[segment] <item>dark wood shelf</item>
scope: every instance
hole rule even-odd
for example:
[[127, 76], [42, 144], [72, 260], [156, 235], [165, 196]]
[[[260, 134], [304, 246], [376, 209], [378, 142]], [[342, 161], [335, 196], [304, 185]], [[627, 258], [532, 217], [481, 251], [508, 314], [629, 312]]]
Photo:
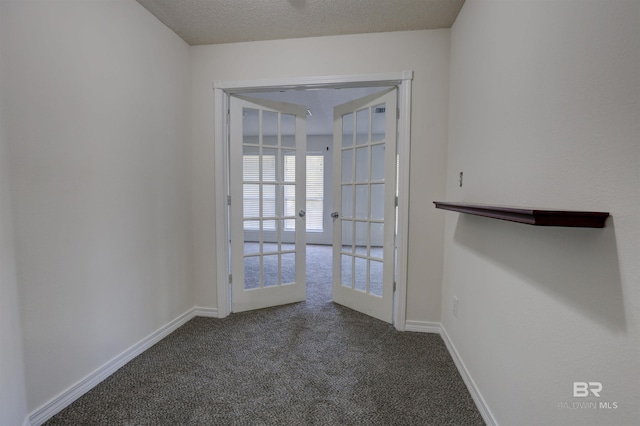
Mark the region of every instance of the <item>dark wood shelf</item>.
[[454, 202], [447, 202], [433, 201], [436, 208], [498, 219], [539, 226], [579, 227], [598, 228], [604, 228], [606, 220], [609, 216], [609, 212], [570, 211], [537, 209], [518, 207], [514, 207], [464, 203]]

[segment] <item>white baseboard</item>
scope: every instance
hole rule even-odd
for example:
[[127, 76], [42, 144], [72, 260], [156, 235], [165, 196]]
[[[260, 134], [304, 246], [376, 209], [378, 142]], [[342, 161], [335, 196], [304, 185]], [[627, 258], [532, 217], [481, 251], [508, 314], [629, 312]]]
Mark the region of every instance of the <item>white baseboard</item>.
[[[23, 426], [40, 426], [52, 417], [104, 380], [124, 365], [196, 316], [218, 318], [218, 308], [194, 307], [160, 328], [112, 359], [102, 366], [30, 414], [23, 422]], [[432, 333], [440, 334], [478, 409], [485, 422], [490, 426], [496, 426], [497, 423], [480, 392], [465, 366], [442, 324], [434, 322], [406, 320], [405, 325], [405, 331]]]
[[453, 360], [477, 407], [483, 419], [488, 426], [497, 426], [498, 424], [496, 420], [472, 378], [464, 363], [460, 357], [445, 328], [440, 324], [441, 336]]
[[441, 328], [441, 324], [437, 322], [418, 321], [410, 320], [405, 320], [405, 331], [419, 332], [440, 334]]
[[483, 419], [488, 426], [496, 426], [498, 424], [485, 401], [463, 362], [445, 329], [440, 322], [417, 321], [413, 320], [406, 320], [404, 331], [420, 332], [427, 333], [435, 333], [440, 334], [453, 360]]
[[197, 309], [206, 309], [204, 308], [192, 308], [152, 333], [120, 354], [115, 357], [45, 404], [31, 413], [24, 423], [25, 426], [40, 426], [56, 414], [104, 380], [124, 365], [171, 333], [191, 319], [196, 316]]
[[219, 318], [218, 309], [216, 308], [199, 307], [195, 307], [194, 310], [195, 316], [202, 317]]

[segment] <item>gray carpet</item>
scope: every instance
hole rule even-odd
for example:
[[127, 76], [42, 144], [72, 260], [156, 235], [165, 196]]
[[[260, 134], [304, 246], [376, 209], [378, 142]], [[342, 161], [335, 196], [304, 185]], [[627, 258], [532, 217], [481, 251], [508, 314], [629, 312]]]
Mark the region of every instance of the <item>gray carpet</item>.
[[390, 325], [332, 303], [329, 284], [321, 271], [331, 267], [312, 254], [312, 245], [308, 252], [308, 300], [301, 303], [232, 315], [224, 319], [195, 318], [126, 365], [50, 420], [46, 425], [480, 425], [484, 424], [441, 338], [437, 335], [397, 331]]

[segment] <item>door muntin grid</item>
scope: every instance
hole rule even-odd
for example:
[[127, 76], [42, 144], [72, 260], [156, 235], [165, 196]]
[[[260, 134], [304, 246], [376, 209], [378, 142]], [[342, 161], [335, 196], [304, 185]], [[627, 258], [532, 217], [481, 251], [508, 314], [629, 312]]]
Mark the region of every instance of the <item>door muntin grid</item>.
[[295, 176], [287, 176], [284, 172], [284, 156], [296, 156], [296, 134], [295, 115], [272, 111], [243, 107], [242, 150], [243, 154], [242, 171], [244, 250], [243, 257], [244, 279], [244, 290], [250, 290], [294, 284], [296, 279], [296, 251], [295, 242], [296, 222], [295, 209], [285, 208], [285, 203], [296, 190]]
[[341, 223], [340, 278], [341, 286], [382, 298], [383, 271], [384, 261], [383, 251], [385, 218], [384, 213], [385, 172], [386, 114], [385, 102], [342, 115], [341, 178], [340, 186], [341, 194]]

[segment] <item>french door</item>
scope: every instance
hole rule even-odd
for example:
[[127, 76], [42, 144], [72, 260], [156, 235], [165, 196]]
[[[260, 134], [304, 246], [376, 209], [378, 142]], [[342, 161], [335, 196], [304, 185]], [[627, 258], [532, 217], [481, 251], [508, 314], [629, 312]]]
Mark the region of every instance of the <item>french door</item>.
[[285, 103], [235, 96], [230, 96], [230, 200], [232, 311], [237, 312], [302, 301], [306, 299], [305, 258], [306, 107]]
[[335, 302], [390, 323], [393, 318], [393, 298], [395, 255], [396, 144], [397, 136], [397, 92], [395, 88], [380, 94], [376, 94], [338, 106], [334, 110], [333, 204], [334, 208], [333, 241], [333, 285], [332, 295]]

